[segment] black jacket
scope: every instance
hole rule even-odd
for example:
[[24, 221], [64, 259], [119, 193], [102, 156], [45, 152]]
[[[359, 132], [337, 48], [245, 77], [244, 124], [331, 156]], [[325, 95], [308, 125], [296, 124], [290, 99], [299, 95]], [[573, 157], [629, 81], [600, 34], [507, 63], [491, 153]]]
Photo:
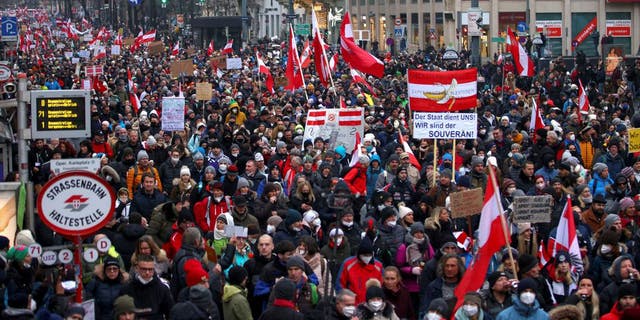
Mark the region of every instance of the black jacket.
[[171, 309], [175, 304], [168, 287], [162, 283], [160, 279], [155, 274], [150, 283], [145, 284], [141, 283], [138, 279], [134, 279], [121, 290], [120, 294], [133, 297], [136, 308], [145, 310], [141, 313], [141, 317], [150, 320], [162, 320], [169, 317]]

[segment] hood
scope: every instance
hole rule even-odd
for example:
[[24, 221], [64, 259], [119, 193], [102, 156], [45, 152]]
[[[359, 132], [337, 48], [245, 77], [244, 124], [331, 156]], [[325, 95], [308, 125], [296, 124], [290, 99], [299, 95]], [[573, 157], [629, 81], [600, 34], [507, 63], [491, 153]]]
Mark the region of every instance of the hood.
[[614, 260], [609, 270], [609, 275], [613, 278], [616, 283], [620, 283], [623, 280], [620, 273], [620, 267], [622, 262], [628, 260], [634, 261], [632, 257], [626, 254], [622, 254]]
[[377, 161], [380, 165], [381, 161], [381, 160], [378, 154], [372, 154], [370, 158], [370, 162]]
[[237, 294], [241, 294], [245, 292], [244, 290], [239, 288], [239, 287], [232, 285], [225, 285], [223, 290], [223, 294], [222, 298], [223, 302], [227, 302], [230, 301], [233, 296]]
[[142, 225], [138, 224], [128, 224], [124, 226], [123, 227], [121, 233], [129, 240], [135, 240], [141, 237], [145, 234], [146, 230]]

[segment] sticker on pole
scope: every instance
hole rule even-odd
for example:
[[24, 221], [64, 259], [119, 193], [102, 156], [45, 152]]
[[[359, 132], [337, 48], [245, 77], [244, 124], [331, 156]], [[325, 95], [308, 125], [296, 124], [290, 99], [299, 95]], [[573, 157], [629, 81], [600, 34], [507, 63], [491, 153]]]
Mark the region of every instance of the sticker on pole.
[[83, 257], [86, 262], [91, 263], [97, 261], [99, 255], [97, 250], [94, 248], [88, 248], [83, 251]]
[[42, 248], [40, 244], [36, 243], [32, 244], [28, 247], [29, 253], [30, 256], [34, 258], [38, 258], [41, 256], [42, 252]]
[[96, 247], [98, 251], [102, 253], [106, 253], [109, 249], [111, 246], [111, 240], [105, 237], [101, 239], [96, 242]]
[[41, 256], [41, 260], [45, 265], [50, 266], [54, 265], [55, 264], [57, 260], [57, 256], [56, 252], [52, 251], [44, 251]]
[[114, 213], [115, 193], [107, 182], [95, 174], [81, 171], [70, 171], [57, 176], [52, 179], [46, 184], [38, 195], [37, 204], [40, 217], [45, 224], [54, 231], [66, 236], [86, 236], [96, 232], [110, 221]]
[[73, 260], [73, 253], [71, 250], [67, 249], [64, 249], [59, 251], [58, 256], [59, 261], [63, 264], [67, 264], [72, 262]]

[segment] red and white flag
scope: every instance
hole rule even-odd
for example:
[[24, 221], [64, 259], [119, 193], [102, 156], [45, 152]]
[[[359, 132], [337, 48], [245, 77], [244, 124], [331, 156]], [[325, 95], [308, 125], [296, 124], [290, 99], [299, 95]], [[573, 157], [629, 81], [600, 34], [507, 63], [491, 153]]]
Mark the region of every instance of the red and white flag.
[[355, 136], [355, 143], [354, 148], [351, 154], [351, 159], [349, 165], [350, 167], [354, 167], [359, 161], [361, 153], [361, 146], [362, 148], [360, 133], [356, 131]]
[[229, 39], [225, 45], [222, 51], [222, 54], [232, 54], [233, 52], [233, 38], [231, 39]]
[[258, 64], [258, 72], [265, 75], [266, 78], [265, 83], [267, 89], [270, 93], [274, 93], [274, 81], [271, 72], [269, 68], [264, 62], [262, 58], [260, 53], [256, 50], [256, 56]]
[[94, 59], [96, 60], [107, 57], [106, 56], [106, 50], [105, 46], [95, 46], [93, 54], [94, 55]]
[[580, 112], [584, 112], [588, 114], [590, 106], [590, 102], [588, 98], [587, 94], [583, 87], [581, 80], [579, 78], [579, 112], [578, 112], [580, 115]]
[[358, 71], [352, 68], [350, 70], [350, 74], [352, 78], [354, 83], [358, 84], [362, 84], [364, 86], [368, 89], [370, 93], [374, 93], [372, 86], [368, 83], [362, 74]]
[[149, 43], [155, 41], [156, 37], [156, 30], [154, 29], [142, 35], [139, 42], [140, 44]]
[[331, 81], [331, 71], [325, 49], [325, 44], [322, 38], [316, 16], [315, 11], [316, 10], [312, 10], [312, 22], [313, 40], [314, 58], [314, 62], [317, 74], [321, 82], [324, 86], [328, 86]]
[[326, 112], [326, 110], [309, 110], [307, 115], [307, 119], [306, 126], [321, 126], [325, 124]]
[[561, 216], [558, 224], [556, 233], [553, 253], [553, 257], [555, 257], [558, 251], [565, 251], [569, 253], [571, 257], [571, 261], [570, 262], [573, 268], [579, 273], [582, 271], [582, 259], [577, 235], [572, 206], [571, 197], [567, 195], [567, 201], [564, 208], [562, 216]]
[[536, 99], [532, 99], [531, 114], [530, 126], [529, 127], [530, 132], [534, 132], [539, 129], [544, 128], [545, 125], [542, 118], [541, 113], [537, 104]]
[[508, 27], [508, 33], [506, 42], [507, 48], [512, 55], [519, 75], [522, 76], [532, 77], [534, 74], [534, 65], [532, 59], [528, 55], [526, 51], [522, 46], [517, 40], [512, 30]]
[[121, 34], [117, 34], [116, 38], [114, 40], [113, 44], [116, 45], [122, 46], [123, 44], [123, 39]]
[[453, 111], [469, 109], [473, 108], [477, 106], [477, 68], [470, 68], [470, 69], [455, 71], [436, 71], [408, 70], [408, 92], [410, 109], [419, 112], [434, 112]]
[[412, 149], [411, 148], [408, 143], [404, 139], [403, 135], [400, 133], [398, 133], [398, 138], [400, 143], [403, 147], [404, 152], [408, 153], [410, 163], [419, 171], [421, 171], [421, 165], [420, 163], [415, 156]]
[[311, 56], [312, 52], [311, 47], [309, 40], [306, 40], [302, 51], [300, 57], [301, 67], [303, 68], [308, 68], [311, 62]]
[[292, 25], [289, 25], [289, 34], [287, 56], [287, 62], [286, 67], [285, 74], [288, 79], [288, 83], [285, 89], [287, 90], [294, 91], [299, 88], [304, 86], [304, 81], [301, 67], [297, 50], [295, 37]]
[[478, 236], [477, 240], [479, 249], [474, 259], [454, 291], [457, 301], [453, 314], [463, 302], [465, 293], [477, 291], [481, 287], [485, 280], [485, 276], [493, 255], [503, 247], [509, 244], [507, 241], [510, 237], [508, 229], [505, 224], [505, 219], [501, 216], [503, 212], [500, 195], [493, 168], [490, 168], [489, 183], [487, 183], [483, 207], [481, 213]]
[[[552, 252], [549, 252], [548, 248], [549, 247], [544, 245], [544, 242], [541, 242], [539, 246], [538, 253], [537, 255], [539, 263], [538, 264], [540, 268], [540, 269], [544, 269], [547, 265], [553, 259], [552, 254]], [[549, 243], [550, 243], [555, 240], [549, 239]]]
[[335, 72], [337, 68], [338, 60], [338, 55], [336, 52], [331, 58], [329, 62], [329, 65], [331, 72]]
[[172, 50], [171, 55], [176, 56], [179, 54], [180, 51], [179, 40], [174, 46]]
[[134, 82], [133, 83], [132, 76], [130, 71], [131, 70], [127, 68], [127, 76], [129, 92], [129, 100], [134, 111], [137, 115], [137, 113], [140, 107], [140, 103], [139, 99], [137, 95], [137, 89]]
[[209, 44], [208, 48], [207, 49], [207, 55], [210, 56], [213, 54], [214, 50], [214, 43], [213, 39], [212, 39]]
[[[358, 126], [362, 125], [363, 121], [363, 109], [359, 108], [353, 108], [351, 109], [339, 109], [337, 118], [339, 126]], [[330, 122], [335, 122], [335, 114], [332, 113], [328, 115], [326, 109], [322, 110], [309, 110], [307, 115], [307, 119], [306, 126], [322, 126]]]
[[352, 25], [350, 21], [350, 16], [349, 12], [345, 12], [341, 23], [340, 36], [341, 54], [346, 63], [350, 64], [354, 68], [366, 74], [369, 74], [379, 78], [383, 77], [384, 73], [384, 63], [377, 58], [358, 46], [354, 41]]

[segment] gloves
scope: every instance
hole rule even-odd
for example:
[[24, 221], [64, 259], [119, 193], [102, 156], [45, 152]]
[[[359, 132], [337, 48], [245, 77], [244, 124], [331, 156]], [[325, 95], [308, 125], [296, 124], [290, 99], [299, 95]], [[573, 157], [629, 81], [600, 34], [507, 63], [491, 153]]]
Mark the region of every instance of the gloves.
[[204, 236], [205, 239], [210, 240], [214, 239], [214, 232], [212, 231], [208, 231], [210, 232], [207, 232]]
[[423, 270], [419, 267], [414, 267], [411, 269], [411, 273], [415, 275], [420, 275], [422, 271]]

